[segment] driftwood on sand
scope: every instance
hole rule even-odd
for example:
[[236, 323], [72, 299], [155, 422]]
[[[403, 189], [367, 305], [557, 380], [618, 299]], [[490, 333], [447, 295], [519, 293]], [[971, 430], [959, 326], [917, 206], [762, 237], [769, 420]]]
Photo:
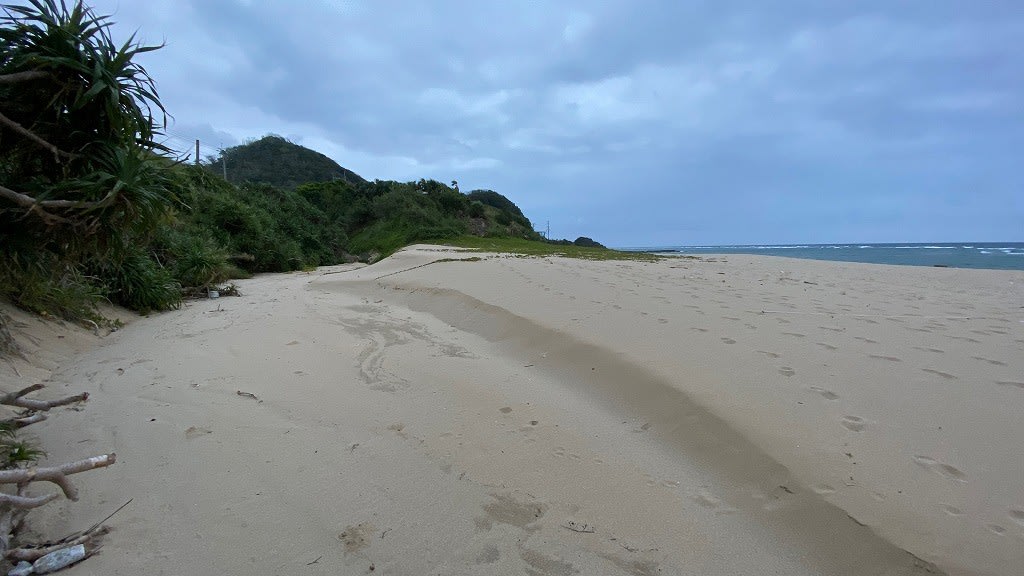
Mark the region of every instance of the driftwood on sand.
[[[59, 498], [62, 493], [68, 500], [77, 501], [80, 494], [68, 476], [98, 468], [107, 467], [116, 462], [116, 454], [110, 453], [52, 466], [27, 466], [18, 462], [11, 463], [7, 469], [0, 469], [0, 486], [10, 486], [13, 490], [6, 491], [0, 490], [0, 556], [12, 562], [21, 561], [33, 561], [75, 546], [84, 545], [85, 553], [82, 558], [87, 557], [99, 549], [96, 539], [106, 533], [106, 528], [98, 525], [57, 542], [40, 545], [13, 546], [13, 541], [28, 512]], [[0, 404], [19, 409], [13, 416], [0, 421], [0, 428], [12, 436], [15, 430], [47, 419], [46, 412], [54, 408], [85, 401], [89, 398], [88, 392], [52, 400], [42, 400], [25, 396], [44, 388], [44, 384], [34, 384], [18, 391], [0, 395]], [[38, 495], [30, 495], [27, 490], [33, 483], [41, 481], [51, 483], [59, 487], [61, 491]]]

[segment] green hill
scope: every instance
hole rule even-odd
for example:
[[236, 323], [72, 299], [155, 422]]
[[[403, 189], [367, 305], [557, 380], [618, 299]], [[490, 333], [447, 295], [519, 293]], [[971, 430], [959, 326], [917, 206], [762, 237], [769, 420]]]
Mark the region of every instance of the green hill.
[[269, 184], [276, 187], [292, 189], [302, 184], [313, 182], [327, 182], [339, 180], [355, 185], [366, 182], [359, 175], [341, 166], [325, 155], [291, 142], [280, 136], [268, 135], [258, 140], [224, 150], [220, 157], [210, 159], [206, 167], [219, 175], [226, 171], [228, 181], [234, 184], [253, 183]]

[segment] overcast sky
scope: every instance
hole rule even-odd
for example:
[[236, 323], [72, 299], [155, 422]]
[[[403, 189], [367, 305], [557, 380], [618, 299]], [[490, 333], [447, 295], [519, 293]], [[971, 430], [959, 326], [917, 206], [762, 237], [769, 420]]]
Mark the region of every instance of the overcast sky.
[[99, 13], [114, 14], [118, 39], [137, 29], [143, 41], [167, 43], [166, 48], [142, 57], [174, 119], [169, 132], [183, 141], [199, 138], [213, 150], [272, 132], [322, 152], [366, 178], [458, 180], [461, 189], [491, 188], [516, 201], [539, 230], [549, 221], [553, 237], [590, 236], [612, 246], [761, 243], [1024, 240], [1024, 12], [1019, 1], [758, 0], [558, 2], [269, 0], [92, 0]]

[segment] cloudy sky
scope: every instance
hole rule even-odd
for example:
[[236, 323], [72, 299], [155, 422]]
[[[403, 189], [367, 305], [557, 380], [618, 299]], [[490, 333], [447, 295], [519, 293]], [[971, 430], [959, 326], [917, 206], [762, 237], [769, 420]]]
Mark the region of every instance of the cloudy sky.
[[273, 132], [324, 153], [368, 179], [459, 181], [461, 189], [492, 188], [515, 200], [540, 230], [549, 221], [553, 237], [589, 236], [614, 246], [760, 243], [1024, 240], [1024, 57], [1020, 51], [1024, 17], [1019, 0], [862, 0], [761, 0], [545, 2], [523, 0], [418, 2], [315, 0], [91, 0], [100, 13], [114, 14], [116, 38], [137, 30], [144, 41], [167, 43], [164, 49], [143, 57], [174, 120], [168, 131], [179, 142], [201, 139], [207, 151]]

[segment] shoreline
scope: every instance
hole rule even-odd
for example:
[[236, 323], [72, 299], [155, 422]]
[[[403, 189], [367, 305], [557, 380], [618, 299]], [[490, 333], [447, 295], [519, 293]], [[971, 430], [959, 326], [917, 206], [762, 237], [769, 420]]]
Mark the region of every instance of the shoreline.
[[[1024, 505], [1012, 449], [1024, 436], [1018, 417], [1024, 398], [1012, 375], [1023, 373], [1024, 316], [1012, 322], [1024, 295], [1024, 273], [924, 268], [909, 274], [866, 265], [794, 261], [727, 255], [724, 261], [598, 262], [479, 254], [481, 261], [458, 262], [465, 254], [434, 247], [411, 247], [374, 266], [262, 277], [240, 282], [244, 297], [192, 302], [187, 309], [135, 321], [95, 349], [74, 356], [53, 373], [54, 386], [82, 389], [94, 395], [83, 412], [53, 418], [38, 430], [54, 460], [83, 447], [52, 446], [57, 433], [81, 435], [92, 448], [119, 452], [115, 468], [81, 476], [82, 503], [57, 502], [28, 518], [46, 535], [77, 527], [131, 492], [147, 496], [121, 513], [103, 554], [84, 563], [79, 572], [160, 569], [167, 554], [191, 553], [182, 569], [228, 573], [289, 571], [322, 555], [309, 573], [365, 573], [371, 562], [383, 573], [407, 573], [414, 565], [448, 573], [657, 573], [761, 573], [768, 569], [801, 574], [925, 573], [929, 561], [952, 574], [1009, 574], [1021, 561], [1024, 524], [1012, 514]], [[159, 478], [170, 484], [165, 494], [146, 491]], [[237, 389], [258, 395], [259, 403], [236, 396]]]
[[1024, 242], [1000, 242], [996, 243], [880, 244], [830, 244], [784, 245], [684, 246], [669, 246], [645, 248], [623, 248], [619, 250], [630, 252], [646, 252], [671, 257], [698, 257], [738, 255], [766, 256], [828, 262], [967, 269], [978, 270], [1005, 270], [1024, 271]]

